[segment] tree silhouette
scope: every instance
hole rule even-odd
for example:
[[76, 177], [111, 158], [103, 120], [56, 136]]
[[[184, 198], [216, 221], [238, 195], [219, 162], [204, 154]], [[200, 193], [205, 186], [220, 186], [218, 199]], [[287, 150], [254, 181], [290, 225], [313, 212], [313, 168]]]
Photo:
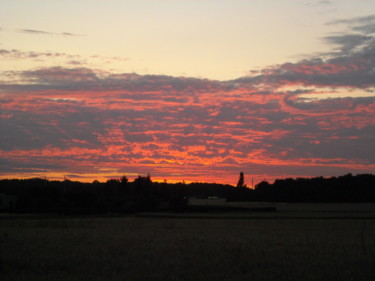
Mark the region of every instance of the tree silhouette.
[[152, 181], [149, 174], [145, 177], [138, 175], [138, 177], [133, 180], [135, 181], [133, 181], [136, 186], [141, 187], [149, 187], [152, 183]]
[[244, 184], [244, 173], [242, 172], [240, 172], [240, 175], [237, 185], [238, 188], [246, 188], [246, 184]]
[[128, 179], [125, 175], [123, 176], [122, 176], [120, 180], [122, 184], [123, 185], [127, 185], [128, 181]]

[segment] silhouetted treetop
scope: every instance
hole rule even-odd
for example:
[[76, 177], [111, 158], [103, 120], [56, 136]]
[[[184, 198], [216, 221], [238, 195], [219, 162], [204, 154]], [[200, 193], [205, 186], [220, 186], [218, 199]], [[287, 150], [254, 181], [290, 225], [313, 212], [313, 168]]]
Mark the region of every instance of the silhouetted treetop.
[[242, 172], [240, 172], [240, 175], [237, 185], [238, 188], [246, 188], [246, 185], [244, 179], [244, 173]]

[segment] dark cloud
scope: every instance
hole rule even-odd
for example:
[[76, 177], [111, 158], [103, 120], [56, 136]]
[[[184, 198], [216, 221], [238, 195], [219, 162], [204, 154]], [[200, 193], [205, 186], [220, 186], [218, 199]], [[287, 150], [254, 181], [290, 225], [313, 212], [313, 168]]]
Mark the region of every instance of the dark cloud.
[[358, 26], [359, 25], [364, 25], [373, 24], [375, 21], [375, 15], [367, 15], [369, 16], [357, 17], [349, 19], [343, 19], [332, 21], [327, 23], [327, 25], [334, 25], [341, 24]]
[[368, 24], [366, 25], [353, 27], [353, 30], [365, 33], [366, 34], [374, 34], [375, 32], [375, 23], [371, 23], [373, 24]]
[[89, 82], [100, 80], [96, 74], [93, 70], [86, 68], [75, 68], [71, 69], [60, 67], [53, 67], [49, 68], [43, 68], [35, 70], [26, 71], [22, 72], [22, 77], [34, 79], [38, 82], [43, 84], [47, 84], [51, 86], [59, 85], [64, 83], [66, 85], [69, 83], [81, 82], [87, 84], [91, 83]]
[[329, 36], [322, 38], [329, 43], [334, 44], [339, 46], [338, 49], [339, 50], [341, 54], [346, 54], [351, 52], [356, 51], [356, 48], [364, 46], [370, 43], [374, 43], [374, 37], [364, 35], [360, 34], [343, 34], [341, 35]]
[[371, 22], [375, 20], [375, 16], [359, 18], [348, 20], [334, 22], [335, 24], [344, 23], [363, 24], [361, 25], [354, 25], [353, 30], [347, 33], [338, 33], [324, 37], [324, 41], [335, 46], [334, 51], [328, 53], [324, 53], [319, 56], [293, 63], [286, 63], [268, 68], [257, 74], [237, 79], [234, 82], [241, 83], [256, 84], [263, 83], [271, 85], [274, 87], [296, 83], [303, 85], [335, 87], [356, 87], [364, 89], [375, 85], [374, 77], [375, 73], [375, 35], [365, 31], [374, 27]]
[[53, 33], [39, 30], [29, 29], [21, 29], [18, 31], [29, 34], [42, 35], [53, 35]]
[[83, 63], [83, 62], [76, 60], [71, 60], [67, 62], [67, 64], [72, 65], [82, 65]]
[[[153, 92], [162, 91], [163, 93], [170, 92], [174, 92], [178, 95], [187, 92], [191, 93], [191, 99], [198, 92], [215, 92], [221, 90], [227, 90], [233, 88], [232, 83], [226, 83], [204, 79], [177, 77], [162, 75], [149, 75], [127, 74], [114, 74], [103, 72], [98, 72], [91, 69], [83, 67], [79, 68], [50, 67], [18, 72], [13, 72], [13, 76], [18, 76], [25, 81], [24, 85], [2, 85], [0, 88], [23, 88], [28, 87], [26, 83], [32, 81], [32, 84], [29, 84], [31, 90], [43, 90], [47, 88], [55, 88], [74, 91], [83, 90], [101, 91], [112, 90], [116, 90], [146, 92]], [[178, 97], [168, 97], [173, 99]]]
[[4, 175], [5, 176], [10, 173], [33, 173], [37, 172], [42, 173], [46, 173], [53, 170], [58, 170], [63, 168], [63, 166], [61, 165], [54, 164], [40, 163], [35, 161], [29, 160], [23, 161], [23, 162], [11, 160], [3, 158], [0, 157], [0, 175]]
[[375, 15], [368, 15], [370, 16], [351, 18], [353, 19], [345, 19], [333, 21], [328, 23], [328, 25], [336, 25], [343, 24], [349, 27], [353, 32], [357, 32], [362, 33], [368, 35], [374, 35], [375, 31]]
[[332, 3], [332, 1], [326, 0], [323, 0], [319, 1], [305, 1], [304, 4], [306, 6], [316, 7], [321, 6], [331, 5]]
[[47, 51], [43, 52], [27, 51], [16, 49], [6, 49], [2, 48], [0, 51], [0, 57], [9, 60], [21, 60], [30, 59], [36, 62], [43, 62], [45, 61], [49, 63], [53, 62], [53, 59], [60, 59], [59, 63], [61, 66], [61, 59], [63, 59], [66, 65], [71, 66], [83, 66], [89, 63], [97, 63], [101, 64], [122, 61], [126, 61], [130, 58], [111, 57], [101, 56], [90, 56], [86, 57], [81, 55], [75, 55], [58, 52], [53, 52]]
[[64, 32], [62, 33], [61, 34], [61, 35], [66, 36], [70, 36], [74, 37], [79, 36], [86, 36], [82, 34], [76, 34], [68, 32]]
[[364, 17], [359, 17], [350, 19], [338, 20], [328, 23], [329, 25], [333, 25], [344, 24], [350, 28], [349, 32], [327, 36], [322, 39], [326, 40], [328, 43], [332, 43], [339, 46], [336, 51], [338, 50], [338, 53], [332, 53], [331, 56], [356, 55], [367, 55], [374, 50], [375, 40], [375, 15], [371, 15]]
[[68, 32], [57, 33], [49, 32], [41, 30], [29, 29], [20, 29], [19, 31], [23, 33], [25, 33], [33, 35], [57, 35], [70, 37], [83, 36], [85, 35], [80, 34], [76, 34]]
[[0, 56], [7, 57], [5, 58], [20, 59], [26, 59], [31, 58], [29, 59], [43, 58], [64, 57], [69, 57], [72, 55], [64, 54], [66, 53], [52, 52], [38, 52], [28, 51], [30, 52], [14, 49], [10, 49], [12, 50], [6, 49], [0, 49]]

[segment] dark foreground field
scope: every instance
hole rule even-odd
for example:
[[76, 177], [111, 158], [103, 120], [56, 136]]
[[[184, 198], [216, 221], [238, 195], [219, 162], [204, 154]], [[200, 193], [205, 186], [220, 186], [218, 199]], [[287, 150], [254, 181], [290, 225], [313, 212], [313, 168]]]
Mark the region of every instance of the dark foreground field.
[[119, 217], [88, 217], [74, 218], [52, 217], [11, 217], [4, 215], [0, 218], [0, 280], [65, 280], [164, 280], [296, 280], [349, 280], [358, 281], [375, 280], [375, 207], [371, 205], [318, 205], [278, 204], [278, 212], [268, 213], [194, 214], [180, 214], [175, 217], [167, 214], [156, 215], [148, 214]]

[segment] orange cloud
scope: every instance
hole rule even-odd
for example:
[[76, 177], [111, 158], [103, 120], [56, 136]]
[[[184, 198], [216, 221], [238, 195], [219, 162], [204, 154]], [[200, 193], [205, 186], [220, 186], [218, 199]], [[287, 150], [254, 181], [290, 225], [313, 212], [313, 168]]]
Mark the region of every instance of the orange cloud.
[[[149, 75], [100, 73], [86, 68], [67, 69], [59, 67], [47, 68], [19, 73], [22, 82], [0, 86], [2, 93], [0, 100], [2, 132], [0, 139], [1, 177], [17, 176], [22, 177], [41, 175], [56, 178], [73, 173], [82, 180], [104, 179], [124, 175], [151, 174], [154, 179], [178, 181], [186, 180], [219, 182], [235, 184], [240, 170], [260, 180], [286, 176], [334, 175], [350, 172], [370, 172], [375, 166], [375, 154], [368, 148], [375, 142], [375, 98], [334, 97], [338, 77], [368, 71], [360, 64], [316, 61], [286, 64], [266, 70], [254, 76], [228, 81], [212, 81], [205, 79]], [[370, 82], [354, 77], [350, 87], [361, 89]], [[315, 98], [316, 94], [325, 91], [331, 82], [330, 99]]]

